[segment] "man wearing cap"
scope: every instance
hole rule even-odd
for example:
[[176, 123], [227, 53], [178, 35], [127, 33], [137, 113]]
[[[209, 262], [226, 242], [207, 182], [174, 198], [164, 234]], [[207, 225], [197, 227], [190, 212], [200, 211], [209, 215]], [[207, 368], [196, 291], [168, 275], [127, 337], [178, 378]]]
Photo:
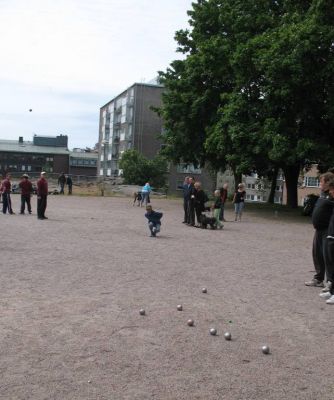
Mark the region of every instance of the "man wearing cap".
[[11, 189], [11, 175], [9, 174], [7, 174], [5, 179], [3, 181], [1, 186], [1, 190], [3, 198], [3, 214], [7, 214], [6, 213], [8, 209], [9, 214], [15, 214], [12, 209], [11, 199], [10, 195]]
[[37, 216], [39, 220], [49, 219], [45, 216], [45, 212], [47, 205], [48, 187], [48, 183], [46, 179], [46, 172], [41, 172], [41, 176], [40, 178], [37, 182]]
[[19, 187], [21, 191], [21, 205], [20, 214], [24, 214], [25, 212], [25, 203], [27, 204], [27, 208], [30, 215], [32, 211], [31, 208], [31, 201], [30, 201], [33, 190], [32, 184], [27, 174], [23, 174], [21, 178], [21, 180], [19, 184]]

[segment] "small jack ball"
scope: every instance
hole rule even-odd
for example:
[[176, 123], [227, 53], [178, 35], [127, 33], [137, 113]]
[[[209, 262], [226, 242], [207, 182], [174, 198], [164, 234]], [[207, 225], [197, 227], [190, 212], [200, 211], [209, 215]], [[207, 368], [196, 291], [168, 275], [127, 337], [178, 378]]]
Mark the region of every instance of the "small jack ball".
[[194, 320], [190, 319], [187, 321], [187, 325], [190, 326], [194, 326]]
[[178, 311], [182, 311], [183, 309], [182, 305], [177, 305], [177, 309]]
[[203, 287], [205, 288], [202, 288], [202, 293], [207, 293], [207, 288]]
[[232, 339], [231, 333], [227, 332], [224, 334], [225, 340], [229, 340], [227, 341], [231, 340], [231, 337]]
[[144, 309], [140, 309], [139, 312], [140, 315], [145, 315], [145, 310]]
[[269, 346], [265, 345], [263, 346], [262, 347], [262, 353], [265, 354], [269, 354], [270, 353], [270, 349]]
[[217, 330], [215, 328], [211, 328], [209, 332], [210, 332], [211, 335], [215, 336], [217, 334]]

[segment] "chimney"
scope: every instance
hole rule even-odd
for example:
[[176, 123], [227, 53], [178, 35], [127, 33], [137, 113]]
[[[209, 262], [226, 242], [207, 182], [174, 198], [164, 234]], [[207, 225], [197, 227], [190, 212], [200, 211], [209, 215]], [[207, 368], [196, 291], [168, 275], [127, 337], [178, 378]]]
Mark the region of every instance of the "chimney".
[[23, 138], [21, 135], [19, 138], [19, 143], [22, 144], [23, 144]]

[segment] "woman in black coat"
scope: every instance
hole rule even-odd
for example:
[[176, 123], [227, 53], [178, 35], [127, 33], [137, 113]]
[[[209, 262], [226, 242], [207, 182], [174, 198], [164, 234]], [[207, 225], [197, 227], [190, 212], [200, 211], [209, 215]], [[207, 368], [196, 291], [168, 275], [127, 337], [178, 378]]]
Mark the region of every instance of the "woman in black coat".
[[195, 191], [195, 209], [197, 221], [197, 227], [201, 226], [200, 225], [200, 219], [201, 213], [205, 211], [205, 204], [208, 200], [206, 193], [202, 190], [200, 182], [196, 182], [194, 185]]

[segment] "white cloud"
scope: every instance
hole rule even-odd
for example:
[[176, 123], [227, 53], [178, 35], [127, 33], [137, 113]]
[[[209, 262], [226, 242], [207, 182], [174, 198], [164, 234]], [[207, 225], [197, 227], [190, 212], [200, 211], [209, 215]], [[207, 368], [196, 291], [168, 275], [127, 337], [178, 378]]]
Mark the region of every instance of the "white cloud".
[[[60, 127], [66, 131], [73, 146], [81, 146], [80, 141], [83, 136], [75, 133], [78, 127], [90, 137], [92, 129], [97, 137], [89, 143], [93, 145], [97, 140], [99, 108], [110, 99], [135, 82], [152, 79], [158, 71], [166, 69], [170, 62], [180, 56], [175, 53], [176, 44], [173, 38], [176, 30], [186, 28], [188, 18], [186, 11], [191, 8], [191, 0], [56, 0], [5, 0], [0, 2], [0, 52], [1, 56], [0, 71], [0, 138], [8, 138], [8, 135], [21, 136], [22, 129], [37, 133], [38, 127], [49, 134], [57, 133]], [[91, 116], [91, 122], [83, 126], [79, 122], [84, 114]], [[28, 108], [33, 108], [34, 117], [25, 118]], [[85, 142], [83, 146], [90, 145]]]

